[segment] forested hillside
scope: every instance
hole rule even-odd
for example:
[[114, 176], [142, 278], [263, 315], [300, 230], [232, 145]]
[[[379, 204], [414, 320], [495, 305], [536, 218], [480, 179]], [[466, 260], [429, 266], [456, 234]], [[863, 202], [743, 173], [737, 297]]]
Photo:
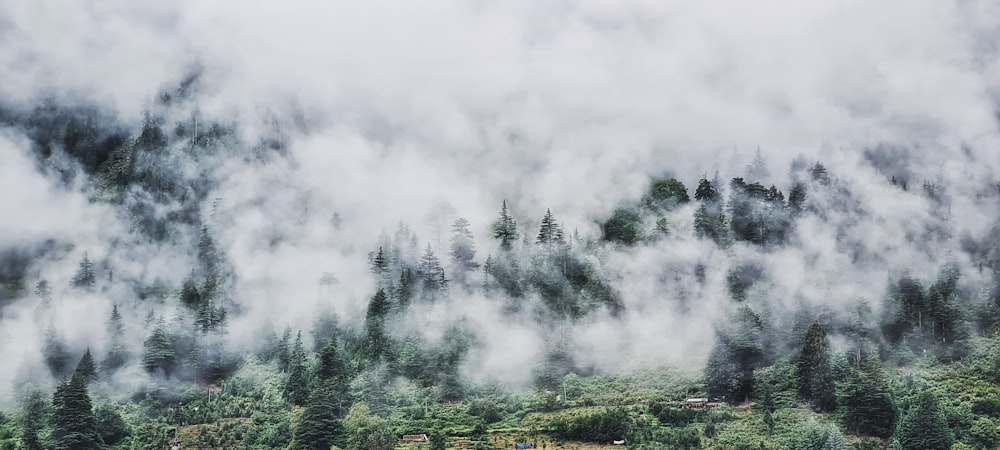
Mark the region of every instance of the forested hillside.
[[[1000, 88], [995, 43], [999, 10], [986, 2], [917, 2], [904, 15], [897, 6], [859, 5], [850, 15], [831, 5], [798, 6], [761, 28], [742, 11], [648, 5], [488, 5], [260, 6], [260, 10], [190, 4], [148, 8], [117, 2], [55, 14], [50, 3], [0, 6], [0, 59], [5, 65], [0, 107], [0, 449], [514, 449], [878, 449], [1000, 449]], [[845, 27], [858, 33], [834, 41], [825, 30]], [[505, 39], [456, 41], [485, 32]]]

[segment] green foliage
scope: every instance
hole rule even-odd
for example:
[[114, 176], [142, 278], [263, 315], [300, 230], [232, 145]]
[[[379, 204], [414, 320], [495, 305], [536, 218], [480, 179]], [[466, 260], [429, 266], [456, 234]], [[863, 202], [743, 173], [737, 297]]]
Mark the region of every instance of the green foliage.
[[337, 396], [342, 394], [332, 381], [327, 381], [311, 395], [307, 406], [303, 412], [297, 426], [294, 431], [289, 450], [328, 450], [332, 445], [343, 444], [342, 435], [343, 431], [334, 406], [338, 400]]
[[162, 372], [166, 377], [170, 376], [176, 367], [177, 363], [176, 355], [169, 335], [166, 328], [166, 324], [161, 319], [156, 324], [151, 333], [149, 338], [144, 342], [145, 350], [142, 361], [143, 366], [147, 372]]
[[113, 446], [128, 437], [131, 433], [130, 427], [125, 422], [115, 407], [108, 404], [102, 404], [95, 408], [94, 413], [96, 427], [102, 441], [109, 446]]
[[855, 371], [844, 381], [838, 384], [838, 400], [841, 422], [846, 430], [855, 434], [868, 435], [887, 438], [893, 434], [897, 418], [897, 410], [889, 388], [887, 377], [876, 355], [869, 355], [863, 362], [860, 370]]
[[656, 208], [671, 209], [680, 204], [686, 203], [690, 201], [687, 190], [683, 183], [674, 178], [653, 178], [650, 183], [649, 191], [646, 196], [646, 202], [648, 206]]
[[351, 408], [343, 423], [346, 436], [346, 450], [386, 450], [394, 448], [397, 438], [391, 431], [385, 420], [372, 414], [366, 403], [355, 403]]
[[74, 374], [75, 377], [79, 377], [86, 383], [92, 381], [96, 378], [96, 366], [95, 364], [89, 348], [88, 347], [84, 354], [81, 358], [76, 367]]
[[513, 244], [518, 238], [517, 224], [515, 219], [510, 215], [506, 201], [504, 199], [498, 220], [493, 225], [493, 237], [501, 241], [501, 249], [506, 250], [510, 250]]
[[610, 218], [602, 224], [603, 239], [608, 241], [626, 245], [631, 245], [640, 241], [643, 236], [641, 228], [642, 224], [641, 216], [634, 210], [626, 208], [617, 208], [612, 214]]
[[797, 364], [799, 378], [798, 383], [799, 393], [806, 399], [812, 402], [815, 408], [820, 411], [830, 411], [836, 407], [835, 388], [834, 381], [830, 365], [830, 348], [825, 329], [817, 322], [813, 322], [805, 335]]
[[285, 398], [291, 403], [297, 405], [304, 405], [309, 396], [308, 385], [308, 377], [305, 352], [301, 338], [301, 331], [299, 331], [296, 336], [291, 355], [289, 366], [289, 372], [284, 391]]
[[933, 393], [925, 391], [919, 394], [916, 404], [904, 415], [894, 436], [903, 448], [909, 449], [946, 450], [950, 448], [954, 439], [946, 423], [938, 401]]
[[60, 383], [53, 394], [52, 409], [52, 427], [51, 442], [53, 450], [82, 450], [101, 449], [106, 448], [97, 429], [96, 419], [92, 409], [91, 400], [86, 388], [85, 382], [80, 377], [74, 377], [69, 380]]
[[634, 429], [632, 420], [623, 408], [615, 408], [574, 417], [568, 420], [560, 418], [552, 424], [554, 434], [561, 439], [603, 443], [624, 439], [628, 441], [632, 440]]
[[22, 442], [24, 450], [43, 450], [42, 440], [40, 434], [46, 426], [49, 406], [44, 393], [39, 389], [29, 386], [25, 391], [21, 400], [20, 423], [22, 438]]

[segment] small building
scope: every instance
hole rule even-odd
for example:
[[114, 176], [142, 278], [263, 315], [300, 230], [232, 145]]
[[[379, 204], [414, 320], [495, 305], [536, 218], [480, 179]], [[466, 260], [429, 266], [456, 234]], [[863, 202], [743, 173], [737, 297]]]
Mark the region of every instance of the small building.
[[680, 408], [704, 408], [709, 402], [709, 398], [690, 398], [680, 405]]
[[409, 435], [403, 435], [401, 441], [404, 443], [429, 443], [429, 437], [425, 434], [411, 434]]
[[611, 444], [616, 445], [623, 445], [625, 444], [625, 440], [615, 440], [611, 442], [613, 443]]

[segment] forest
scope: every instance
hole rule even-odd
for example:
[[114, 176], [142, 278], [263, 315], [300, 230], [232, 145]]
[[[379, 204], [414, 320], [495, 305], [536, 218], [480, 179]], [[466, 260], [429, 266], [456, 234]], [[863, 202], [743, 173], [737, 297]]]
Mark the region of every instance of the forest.
[[614, 1], [232, 2], [37, 1], [0, 4], [0, 450], [475, 450], [498, 449], [589, 450], [933, 450], [1000, 449], [1000, 44], [1000, 3], [988, 0], [749, 2]]
[[[255, 321], [251, 338], [236, 339], [229, 326], [251, 316], [253, 305], [242, 300], [235, 260], [220, 243], [235, 224], [212, 195], [220, 183], [214, 168], [242, 154], [252, 164], [274, 164], [288, 149], [279, 134], [252, 144], [241, 140], [237, 124], [184, 116], [188, 85], [182, 84], [146, 111], [141, 128], [131, 130], [94, 109], [46, 104], [27, 110], [3, 109], [3, 126], [26, 135], [34, 167], [65, 189], [77, 189], [127, 225], [100, 249], [82, 248], [70, 240], [50, 239], [7, 246], [2, 261], [4, 326], [26, 319], [41, 324], [37, 357], [24, 359], [7, 386], [14, 397], [0, 417], [0, 449], [273, 449], [508, 448], [529, 443], [535, 448], [626, 448], [809, 449], [990, 449], [1000, 444], [1000, 227], [994, 222], [983, 235], [956, 234], [951, 192], [940, 182], [908, 178], [900, 167], [882, 165], [898, 149], [868, 148], [865, 156], [885, 195], [917, 205], [903, 223], [905, 249], [866, 240], [862, 229], [891, 219], [856, 192], [858, 185], [814, 160], [791, 160], [788, 186], [776, 187], [761, 151], [733, 178], [701, 176], [690, 188], [676, 177], [639, 174], [648, 180], [643, 195], [622, 200], [583, 235], [550, 209], [529, 215], [501, 198], [491, 222], [474, 224], [445, 202], [431, 205], [423, 223], [432, 234], [423, 241], [404, 220], [391, 232], [372, 233], [354, 261], [361, 279], [340, 280], [335, 272], [313, 272], [318, 299], [301, 321], [281, 323]], [[643, 327], [629, 308], [666, 310], [682, 333], [706, 327], [707, 340], [679, 359], [662, 360], [633, 348], [629, 365], [587, 357], [586, 334], [598, 327]], [[808, 241], [829, 238], [837, 272], [874, 271], [887, 279], [835, 300], [788, 294], [781, 280], [799, 276], [783, 259], [816, 271], [828, 263]], [[186, 264], [162, 272], [128, 265], [155, 248], [187, 255]], [[634, 284], [649, 284], [649, 278], [615, 266], [624, 257], [641, 259], [658, 299], [637, 303]], [[99, 332], [70, 339], [75, 324], [63, 314], [100, 311]], [[520, 378], [470, 369], [503, 346], [505, 362]], [[978, 202], [997, 204], [1000, 184], [984, 185]], [[324, 226], [333, 234], [351, 217], [330, 212]], [[360, 308], [350, 309], [346, 284], [362, 287]], [[900, 254], [921, 254], [929, 264], [900, 265]], [[506, 336], [527, 329], [538, 335], [536, 342]], [[483, 327], [484, 321], [499, 323], [500, 337]], [[290, 238], [274, 232], [270, 248]], [[836, 278], [824, 295], [839, 295], [838, 282]], [[305, 299], [284, 299], [287, 308]]]

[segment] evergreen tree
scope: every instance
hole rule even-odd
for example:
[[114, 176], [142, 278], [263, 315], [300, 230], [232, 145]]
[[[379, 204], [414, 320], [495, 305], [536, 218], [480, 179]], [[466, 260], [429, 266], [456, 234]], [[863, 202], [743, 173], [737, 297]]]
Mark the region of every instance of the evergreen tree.
[[74, 373], [74, 377], [79, 377], [85, 383], [92, 381], [96, 378], [96, 367], [90, 349], [88, 347], [78, 363]]
[[443, 277], [444, 271], [429, 242], [421, 258], [418, 268], [418, 274], [422, 279], [424, 288], [432, 292], [443, 290], [447, 287], [447, 281]]
[[515, 219], [509, 213], [506, 200], [503, 200], [500, 216], [493, 226], [493, 236], [501, 241], [501, 249], [505, 250], [509, 250], [518, 237]]
[[329, 382], [325, 382], [311, 395], [294, 432], [293, 437], [288, 449], [293, 450], [328, 450], [333, 446], [342, 442], [343, 431], [341, 423], [338, 419], [333, 405], [338, 401], [339, 392]]
[[89, 259], [86, 251], [83, 258], [80, 262], [78, 270], [70, 282], [73, 288], [92, 289], [96, 283], [96, 276], [94, 271], [93, 264]]
[[69, 375], [71, 370], [70, 361], [71, 357], [68, 349], [62, 337], [56, 330], [53, 323], [50, 323], [45, 333], [45, 338], [43, 352], [45, 362], [52, 376], [56, 378], [60, 378]]
[[816, 409], [820, 411], [830, 411], [836, 407], [835, 386], [830, 364], [830, 349], [825, 329], [816, 321], [810, 326], [805, 336], [798, 360], [798, 386], [800, 395], [805, 399], [811, 401]]
[[317, 355], [317, 362], [314, 374], [315, 378], [321, 381], [327, 381], [344, 378], [345, 370], [343, 362], [338, 354], [335, 338], [331, 337], [327, 344], [321, 349]]
[[370, 257], [371, 271], [377, 279], [381, 279], [385, 274], [389, 272], [390, 268], [389, 262], [382, 246], [379, 246], [378, 250]]
[[636, 243], [642, 239], [641, 222], [641, 217], [635, 210], [624, 208], [617, 208], [609, 219], [602, 224], [602, 231], [604, 240], [627, 245], [631, 245]]
[[711, 181], [704, 177], [699, 180], [699, 183], [695, 193], [695, 199], [702, 202], [709, 203], [718, 202], [722, 198]]
[[366, 324], [368, 352], [369, 359], [378, 360], [388, 355], [390, 348], [389, 338], [385, 330], [385, 319], [389, 312], [389, 304], [384, 290], [379, 289], [369, 304], [366, 316]]
[[192, 276], [188, 276], [183, 282], [180, 297], [182, 304], [193, 309], [197, 308], [201, 301], [201, 297], [196, 284]]
[[565, 243], [564, 235], [561, 227], [556, 221], [553, 216], [550, 209], [547, 209], [545, 214], [542, 220], [539, 233], [537, 237], [536, 242], [543, 245], [560, 243]]
[[298, 331], [294, 344], [292, 348], [289, 367], [289, 375], [284, 388], [284, 393], [286, 400], [295, 405], [304, 405], [308, 397], [308, 379], [306, 370], [306, 357], [304, 347], [301, 338], [301, 331]]
[[954, 440], [946, 422], [937, 399], [932, 392], [925, 390], [918, 395], [916, 403], [902, 419], [896, 432], [895, 437], [904, 449], [939, 450], [947, 450], [951, 448]]
[[97, 430], [95, 417], [92, 408], [91, 400], [86, 388], [85, 382], [79, 377], [73, 377], [59, 384], [53, 396], [52, 429], [51, 440], [52, 450], [96, 450], [106, 448]]
[[218, 254], [212, 237], [207, 225], [203, 225], [200, 231], [197, 256], [200, 267], [205, 275], [211, 275], [216, 273], [218, 258]]
[[690, 200], [686, 186], [680, 181], [674, 178], [653, 178], [650, 183], [650, 187], [645, 199], [647, 206], [653, 208], [672, 209], [678, 205], [689, 202]]
[[764, 182], [769, 178], [770, 172], [762, 155], [760, 148], [758, 148], [754, 158], [750, 164], [748, 164], [746, 168], [748, 179], [753, 182]]
[[161, 318], [157, 322], [149, 337], [144, 343], [145, 351], [142, 360], [143, 367], [148, 372], [162, 371], [165, 376], [169, 378], [176, 366], [177, 358], [169, 333], [167, 332], [165, 324]]
[[838, 385], [838, 411], [845, 429], [854, 434], [869, 435], [886, 438], [892, 435], [896, 425], [897, 415], [896, 407], [892, 398], [887, 378], [876, 355], [870, 353], [862, 360], [860, 369], [855, 371], [843, 382]]
[[111, 371], [123, 366], [127, 361], [130, 356], [125, 343], [124, 328], [124, 324], [117, 305], [114, 305], [107, 326], [107, 330], [110, 342], [108, 352], [101, 364], [102, 371]]
[[806, 187], [801, 183], [796, 181], [793, 185], [789, 193], [788, 200], [788, 205], [793, 214], [799, 214], [803, 210], [806, 197]]
[[470, 225], [469, 221], [463, 218], [457, 218], [452, 225], [452, 232], [450, 253], [453, 277], [464, 282], [467, 273], [478, 268], [479, 264], [474, 261], [476, 251], [472, 233], [469, 229]]
[[21, 406], [20, 422], [22, 433], [22, 442], [24, 450], [43, 450], [42, 441], [39, 434], [46, 427], [49, 406], [42, 391], [33, 387], [29, 387], [23, 394]]

